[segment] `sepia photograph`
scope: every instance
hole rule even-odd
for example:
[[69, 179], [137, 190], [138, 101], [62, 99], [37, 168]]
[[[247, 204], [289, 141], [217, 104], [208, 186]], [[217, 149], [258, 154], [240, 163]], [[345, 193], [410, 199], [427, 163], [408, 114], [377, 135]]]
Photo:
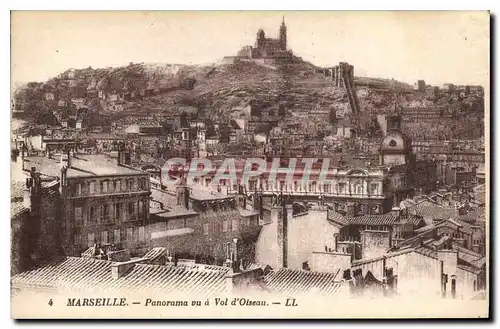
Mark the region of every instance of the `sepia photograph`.
[[146, 319], [259, 319], [490, 318], [490, 12], [480, 11], [11, 11], [10, 170], [10, 296], [12, 319]]

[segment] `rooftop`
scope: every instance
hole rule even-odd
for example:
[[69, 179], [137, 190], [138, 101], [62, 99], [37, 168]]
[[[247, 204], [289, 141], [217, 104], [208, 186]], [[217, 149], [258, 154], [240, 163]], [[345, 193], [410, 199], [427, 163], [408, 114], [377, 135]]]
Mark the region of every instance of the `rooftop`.
[[11, 278], [12, 287], [19, 288], [27, 287], [56, 289], [70, 291], [101, 292], [105, 290], [109, 292], [114, 291], [123, 294], [129, 292], [151, 292], [169, 294], [180, 291], [184, 294], [195, 294], [201, 298], [215, 295], [225, 292], [226, 286], [225, 277], [230, 268], [205, 270], [201, 267], [175, 266], [171, 264], [163, 265], [136, 264], [130, 271], [118, 279], [113, 279], [111, 273], [111, 261], [88, 258], [70, 257], [63, 257], [54, 260], [37, 269], [20, 273]]
[[266, 275], [264, 279], [268, 289], [274, 293], [290, 296], [295, 296], [301, 294], [314, 293], [318, 293], [324, 296], [332, 296], [339, 292], [342, 285], [341, 278], [338, 274], [340, 270], [335, 273], [327, 273], [313, 272], [302, 270], [293, 270], [284, 268], [275, 271], [271, 271]]
[[[429, 218], [432, 220], [435, 219], [439, 219], [454, 218], [458, 217], [458, 209], [454, 208], [449, 208], [441, 206], [435, 203], [431, 202], [427, 200], [425, 200], [418, 203], [414, 206], [408, 208], [417, 212], [416, 214], [424, 217], [424, 219]], [[427, 224], [432, 224], [431, 222], [427, 222]]]
[[29, 211], [29, 209], [25, 207], [23, 202], [22, 201], [20, 202], [12, 202], [11, 205], [11, 218], [13, 218], [20, 215], [25, 212]]
[[[124, 175], [131, 175], [146, 174], [138, 170], [123, 166], [118, 166], [116, 160], [101, 154], [83, 155], [79, 155], [71, 157], [71, 168], [68, 169], [67, 174], [67, 178], [76, 177], [109, 176]], [[61, 165], [60, 162], [60, 156], [55, 155], [50, 158], [41, 156], [34, 156], [25, 158], [25, 168], [37, 167], [35, 168], [44, 175], [55, 177], [59, 177]]]
[[163, 191], [156, 188], [151, 187], [151, 198], [156, 201], [163, 205], [163, 209], [156, 209], [156, 211], [151, 213], [157, 216], [166, 218], [173, 217], [181, 215], [193, 215], [197, 214], [195, 211], [185, 208], [184, 205], [178, 205], [176, 196], [173, 192]]

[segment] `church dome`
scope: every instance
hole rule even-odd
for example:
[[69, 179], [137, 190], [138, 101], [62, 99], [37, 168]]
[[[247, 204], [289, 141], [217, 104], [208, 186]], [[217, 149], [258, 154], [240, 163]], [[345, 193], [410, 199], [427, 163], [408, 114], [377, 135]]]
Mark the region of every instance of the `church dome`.
[[380, 151], [399, 152], [405, 152], [410, 151], [411, 147], [411, 142], [409, 138], [399, 131], [393, 131], [388, 133], [388, 134], [382, 141], [380, 147]]

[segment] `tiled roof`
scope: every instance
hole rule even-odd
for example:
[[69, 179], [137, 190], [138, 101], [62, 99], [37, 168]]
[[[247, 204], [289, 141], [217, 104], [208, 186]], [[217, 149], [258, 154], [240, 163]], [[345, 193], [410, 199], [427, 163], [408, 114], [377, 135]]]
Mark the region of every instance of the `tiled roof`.
[[131, 270], [118, 279], [112, 279], [110, 261], [87, 258], [66, 257], [57, 259], [40, 268], [20, 273], [12, 277], [11, 282], [14, 287], [45, 288], [70, 291], [76, 290], [89, 292], [112, 291], [123, 293], [141, 291], [167, 294], [181, 291], [185, 294], [195, 294], [206, 297], [224, 292], [226, 288], [225, 271], [209, 270], [171, 266], [140, 264], [135, 264]]
[[332, 210], [330, 211], [328, 211], [328, 220], [332, 222], [337, 223], [343, 226], [345, 226], [349, 224], [349, 223], [343, 215]]
[[423, 246], [415, 249], [415, 253], [416, 252], [423, 255], [436, 259], [438, 258], [437, 251], [434, 250], [428, 247]]
[[468, 249], [464, 248], [459, 245], [455, 243], [452, 244], [452, 249], [458, 251], [458, 255], [459, 259], [473, 266], [474, 267], [479, 268], [483, 266], [486, 262], [486, 257], [485, 257], [480, 254]]
[[276, 271], [271, 271], [266, 275], [264, 279], [268, 289], [273, 293], [282, 294], [290, 296], [309, 293], [320, 293], [321, 295], [328, 296], [336, 294], [340, 289], [342, 284], [341, 279], [338, 275], [340, 270], [335, 273], [323, 273], [300, 270], [293, 270], [284, 268]]
[[[458, 210], [454, 208], [446, 208], [426, 200], [416, 204], [415, 206], [408, 208], [414, 210], [415, 210], [417, 215], [423, 216], [425, 218], [430, 218], [431, 220], [435, 219], [456, 218], [458, 215]], [[430, 222], [426, 224], [431, 224]]]
[[42, 182], [42, 188], [50, 188], [55, 187], [59, 185], [59, 181], [57, 180], [52, 180], [50, 181], [46, 181]]
[[23, 202], [22, 201], [20, 202], [12, 202], [11, 205], [11, 218], [13, 218], [20, 215], [25, 212], [29, 211], [29, 209], [25, 207]]
[[151, 198], [156, 201], [163, 203], [163, 208], [167, 213], [162, 212], [163, 216], [161, 217], [170, 217], [178, 215], [196, 214], [196, 212], [190, 209], [186, 209], [183, 205], [177, 205], [177, 199], [176, 195], [171, 192], [163, 191], [155, 188], [151, 188]]
[[457, 266], [458, 268], [475, 274], [479, 274], [481, 271], [481, 270], [470, 266], [459, 264]]
[[148, 252], [141, 258], [146, 259], [147, 259], [152, 262], [156, 261], [159, 258], [167, 254], [167, 252], [166, 248], [162, 247], [155, 247]]
[[[203, 264], [199, 264], [192, 262], [183, 262], [179, 261], [177, 265], [177, 267], [182, 268], [193, 270], [202, 270], [215, 271], [219, 271], [225, 273], [231, 272], [231, 268], [222, 266], [212, 265]], [[173, 264], [171, 263], [167, 263], [166, 266], [173, 266]]]
[[366, 215], [350, 217], [346, 217], [347, 221], [352, 225], [393, 225], [396, 221], [398, 217], [397, 212], [390, 212], [380, 215]]
[[486, 213], [485, 208], [479, 207], [480, 208], [476, 208], [468, 212], [467, 214], [461, 215], [458, 217], [461, 221], [468, 222], [474, 222], [480, 220], [484, 220], [485, 216]]
[[22, 201], [23, 199], [23, 194], [24, 182], [12, 182], [11, 185], [11, 201]]

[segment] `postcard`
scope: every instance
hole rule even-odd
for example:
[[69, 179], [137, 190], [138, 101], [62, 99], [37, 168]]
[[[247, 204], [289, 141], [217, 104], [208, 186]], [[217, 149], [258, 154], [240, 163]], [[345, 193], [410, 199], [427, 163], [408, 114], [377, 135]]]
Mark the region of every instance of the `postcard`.
[[468, 11], [321, 11], [12, 11], [11, 20], [11, 317], [17, 319], [86, 319], [117, 318], [192, 319], [321, 318], [325, 319], [419, 318], [488, 318], [490, 289], [489, 143], [490, 59], [490, 12]]

